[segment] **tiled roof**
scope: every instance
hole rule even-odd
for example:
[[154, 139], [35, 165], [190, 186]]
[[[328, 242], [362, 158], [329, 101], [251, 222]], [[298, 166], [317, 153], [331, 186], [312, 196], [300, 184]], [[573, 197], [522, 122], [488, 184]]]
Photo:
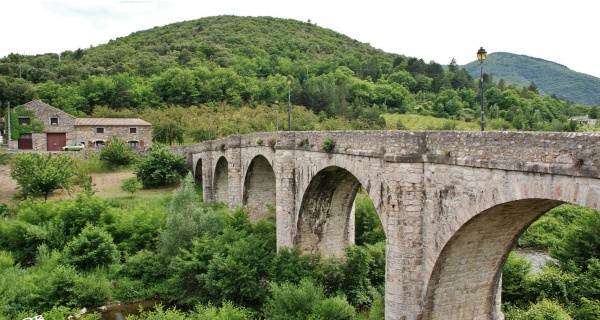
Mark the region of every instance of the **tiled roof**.
[[141, 119], [135, 118], [77, 118], [75, 121], [75, 126], [151, 126], [151, 124]]

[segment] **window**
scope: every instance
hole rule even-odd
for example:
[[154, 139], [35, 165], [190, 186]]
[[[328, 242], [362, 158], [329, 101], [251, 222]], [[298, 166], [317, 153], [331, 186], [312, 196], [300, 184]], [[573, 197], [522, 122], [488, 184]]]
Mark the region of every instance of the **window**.
[[59, 119], [56, 117], [51, 117], [50, 120], [50, 124], [53, 125], [58, 125], [59, 123]]
[[93, 142], [92, 145], [94, 147], [100, 147], [104, 145], [105, 145], [104, 141], [100, 140], [97, 140]]
[[133, 127], [131, 128], [129, 128], [129, 133], [132, 134], [136, 134], [137, 132], [137, 128]]
[[18, 119], [19, 125], [30, 125], [30, 118], [20, 118]]
[[103, 132], [104, 134], [104, 128], [102, 127], [97, 127], [96, 129], [96, 133], [102, 134]]
[[139, 147], [139, 141], [134, 140], [132, 141], [128, 141], [128, 143], [130, 147], [131, 148], [135, 148]]

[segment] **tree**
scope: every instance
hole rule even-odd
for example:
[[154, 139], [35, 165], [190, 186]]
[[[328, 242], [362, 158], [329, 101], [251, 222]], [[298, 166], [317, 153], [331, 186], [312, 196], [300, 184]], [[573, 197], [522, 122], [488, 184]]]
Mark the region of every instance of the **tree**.
[[188, 173], [186, 161], [184, 157], [175, 154], [165, 146], [162, 146], [158, 144], [154, 144], [149, 148], [149, 152], [147, 156], [141, 159], [135, 169], [135, 173], [137, 177], [142, 183], [144, 187], [156, 187], [164, 185], [170, 185], [176, 183], [183, 176]]
[[55, 156], [50, 153], [45, 154], [35, 153], [20, 153], [15, 156], [10, 175], [17, 183], [22, 190], [15, 196], [22, 199], [38, 194], [43, 194], [46, 201], [49, 194], [55, 190], [64, 189], [69, 189], [71, 185], [71, 178], [74, 174], [73, 168], [75, 164], [74, 158], [66, 155], [61, 155]]
[[113, 241], [113, 237], [102, 228], [89, 224], [82, 230], [80, 234], [66, 245], [64, 251], [64, 258], [67, 263], [83, 270], [90, 270], [98, 266], [109, 265], [119, 260], [120, 254], [116, 246]]
[[171, 145], [175, 142], [179, 143], [179, 144], [183, 143], [183, 135], [184, 131], [180, 126], [173, 122], [166, 122], [168, 123], [159, 124], [153, 127], [152, 137], [154, 141]]
[[116, 137], [113, 136], [109, 143], [100, 150], [99, 159], [112, 166], [112, 169], [115, 170], [117, 166], [121, 165], [125, 165], [129, 164], [133, 162], [135, 158], [135, 154], [131, 151], [129, 146], [125, 139]]
[[132, 199], [134, 194], [134, 193], [141, 189], [143, 186], [141, 182], [139, 182], [138, 178], [134, 176], [127, 178], [123, 181], [121, 188], [123, 191], [130, 192], [131, 194]]

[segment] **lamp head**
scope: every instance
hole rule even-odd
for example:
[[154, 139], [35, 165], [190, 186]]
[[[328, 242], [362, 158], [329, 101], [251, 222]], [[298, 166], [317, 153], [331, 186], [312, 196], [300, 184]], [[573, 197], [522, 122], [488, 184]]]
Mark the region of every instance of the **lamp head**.
[[486, 59], [487, 53], [483, 47], [479, 47], [481, 48], [477, 51], [477, 59], [480, 61], [482, 61]]
[[286, 83], [289, 85], [291, 85], [292, 81], [292, 79], [289, 75], [286, 80]]

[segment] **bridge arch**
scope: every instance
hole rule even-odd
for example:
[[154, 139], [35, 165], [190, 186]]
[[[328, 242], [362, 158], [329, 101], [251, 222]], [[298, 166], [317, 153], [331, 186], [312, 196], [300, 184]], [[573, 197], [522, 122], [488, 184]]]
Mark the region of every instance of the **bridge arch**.
[[261, 155], [257, 155], [251, 161], [247, 168], [244, 181], [243, 198], [243, 208], [248, 210], [251, 222], [255, 222], [263, 218], [275, 215], [276, 191], [276, 180], [275, 173], [272, 166], [265, 156]]
[[507, 257], [520, 235], [536, 220], [549, 210], [564, 203], [573, 203], [598, 210], [599, 187], [588, 178], [529, 173], [505, 172], [483, 169], [472, 169], [483, 179], [465, 183], [461, 186], [439, 186], [435, 189], [430, 189], [428, 193], [437, 193], [437, 207], [434, 211], [439, 224], [437, 229], [439, 233], [430, 237], [441, 244], [440, 251], [434, 258], [432, 267], [424, 295], [424, 319], [501, 319], [501, 282], [502, 270]]
[[314, 254], [319, 253], [325, 256], [343, 257], [345, 247], [350, 243], [354, 243], [354, 200], [361, 186], [360, 182], [352, 173], [345, 169], [337, 166], [328, 166], [317, 173], [311, 180], [303, 195], [297, 221], [297, 233], [293, 243], [305, 252]]
[[425, 309], [429, 313], [424, 319], [446, 319], [450, 318], [463, 319], [471, 318], [492, 319], [498, 319], [501, 313], [500, 306], [501, 278], [503, 267], [507, 257], [518, 238], [534, 221], [549, 210], [564, 202], [548, 199], [527, 199], [504, 203], [485, 210], [463, 225], [448, 242], [442, 251], [430, 278]]
[[227, 160], [223, 155], [218, 160], [215, 166], [214, 173], [214, 183], [213, 187], [214, 193], [214, 201], [220, 202], [229, 203], [229, 164]]

